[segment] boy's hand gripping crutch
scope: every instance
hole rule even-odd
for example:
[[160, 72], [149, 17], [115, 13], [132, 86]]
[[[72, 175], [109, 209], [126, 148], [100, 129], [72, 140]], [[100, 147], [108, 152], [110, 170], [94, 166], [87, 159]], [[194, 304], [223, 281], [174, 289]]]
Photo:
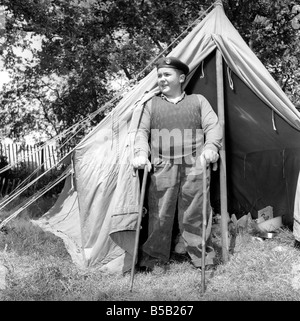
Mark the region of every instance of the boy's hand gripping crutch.
[[203, 201], [202, 222], [202, 251], [201, 278], [201, 282], [202, 294], [204, 294], [205, 290], [205, 266], [206, 246], [206, 236], [207, 216], [207, 169], [207, 163], [205, 160], [203, 168]]
[[144, 171], [143, 175], [141, 192], [140, 196], [139, 207], [138, 219], [137, 224], [135, 240], [133, 258], [131, 271], [130, 286], [130, 291], [132, 291], [134, 277], [136, 260], [138, 251], [139, 239], [141, 224], [142, 219], [143, 207], [146, 186], [148, 171], [148, 167], [146, 164], [144, 167]]

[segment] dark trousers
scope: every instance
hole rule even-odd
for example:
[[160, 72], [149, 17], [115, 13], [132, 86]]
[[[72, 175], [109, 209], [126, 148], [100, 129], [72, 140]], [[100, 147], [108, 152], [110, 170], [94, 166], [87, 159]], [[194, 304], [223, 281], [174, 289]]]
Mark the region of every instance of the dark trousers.
[[[166, 162], [154, 167], [154, 173], [152, 173], [150, 185], [148, 191], [148, 203], [149, 213], [148, 238], [142, 247], [143, 254], [140, 265], [151, 266], [157, 261], [162, 263], [166, 263], [170, 257], [173, 224], [177, 205], [179, 230], [183, 238], [188, 253], [194, 265], [200, 268], [202, 253], [202, 228], [203, 194], [203, 169], [198, 163], [193, 165], [177, 164], [173, 164]], [[210, 178], [208, 175], [207, 180], [207, 224], [206, 235], [207, 245], [210, 245], [210, 239], [212, 220], [212, 212], [209, 200], [209, 186]], [[215, 253], [212, 247], [207, 246], [206, 264], [213, 264], [213, 260]]]

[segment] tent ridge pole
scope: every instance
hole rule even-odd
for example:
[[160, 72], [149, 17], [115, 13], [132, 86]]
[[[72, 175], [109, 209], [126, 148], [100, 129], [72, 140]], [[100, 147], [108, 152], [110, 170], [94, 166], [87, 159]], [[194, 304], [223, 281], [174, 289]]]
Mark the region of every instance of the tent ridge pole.
[[222, 146], [219, 152], [220, 156], [220, 189], [221, 211], [221, 227], [222, 249], [222, 253], [223, 261], [225, 264], [228, 260], [228, 222], [227, 199], [227, 190], [226, 167], [225, 130], [225, 123], [224, 100], [224, 92], [223, 69], [223, 60], [222, 55], [219, 49], [216, 49], [216, 72], [217, 94], [217, 106], [219, 122], [222, 128], [223, 134], [223, 141]]

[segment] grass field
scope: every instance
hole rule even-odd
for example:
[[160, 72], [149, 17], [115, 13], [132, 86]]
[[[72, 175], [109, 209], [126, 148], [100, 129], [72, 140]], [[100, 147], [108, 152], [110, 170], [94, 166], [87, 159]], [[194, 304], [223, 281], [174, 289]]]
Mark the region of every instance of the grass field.
[[178, 261], [174, 259], [166, 266], [156, 266], [152, 273], [136, 273], [132, 291], [130, 291], [130, 272], [123, 275], [109, 275], [101, 273], [96, 268], [86, 269], [80, 269], [74, 265], [61, 239], [34, 226], [24, 215], [9, 222], [0, 233], [0, 277], [2, 281], [0, 296], [0, 301], [300, 301], [300, 251], [293, 247], [294, 238], [291, 231], [284, 228], [280, 229], [272, 239], [260, 239], [251, 229], [237, 235], [234, 249], [226, 264], [222, 264], [220, 248], [220, 236], [217, 228], [214, 233], [214, 243], [219, 259], [215, 270], [205, 273], [206, 289], [204, 295], [201, 291], [201, 271], [195, 269], [187, 259]]

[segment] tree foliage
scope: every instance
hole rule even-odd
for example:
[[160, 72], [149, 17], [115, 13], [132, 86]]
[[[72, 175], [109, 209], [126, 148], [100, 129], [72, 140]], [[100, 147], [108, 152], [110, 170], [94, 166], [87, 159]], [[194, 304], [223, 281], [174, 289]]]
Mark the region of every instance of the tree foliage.
[[[142, 77], [153, 68], [144, 68], [163, 50], [168, 54], [167, 45], [180, 40], [178, 38], [195, 19], [212, 5], [214, 1], [184, 0], [173, 1], [167, 0], [158, 2], [153, 0], [33, 0], [0, 0], [6, 11], [5, 32], [1, 50], [5, 68], [10, 71], [11, 81], [5, 85], [1, 94], [1, 124], [4, 129], [2, 135], [19, 137], [37, 128], [45, 131], [52, 135], [56, 135], [72, 125], [84, 119], [113, 97], [116, 91], [112, 85], [114, 80], [122, 79], [125, 84], [130, 81], [136, 80], [136, 76]], [[300, 58], [300, 50], [297, 38], [299, 31], [297, 21], [300, 11], [295, 1], [265, 0], [256, 1], [238, 0], [222, 1], [227, 15], [246, 41], [270, 71], [294, 103], [298, 103], [300, 98], [298, 62]], [[98, 122], [105, 116], [101, 113], [92, 121], [91, 126]], [[39, 39], [40, 47], [34, 48], [34, 39]]]
[[299, 29], [300, 15], [300, 7], [296, 1], [282, 0], [268, 1], [270, 0], [250, 1], [244, 0], [238, 1], [239, 5], [236, 5], [237, 1], [227, 0], [228, 5], [227, 14], [248, 44], [264, 64], [272, 75], [294, 104], [298, 106], [300, 103], [300, 71], [299, 67], [300, 55], [300, 48], [298, 39], [300, 35]]

